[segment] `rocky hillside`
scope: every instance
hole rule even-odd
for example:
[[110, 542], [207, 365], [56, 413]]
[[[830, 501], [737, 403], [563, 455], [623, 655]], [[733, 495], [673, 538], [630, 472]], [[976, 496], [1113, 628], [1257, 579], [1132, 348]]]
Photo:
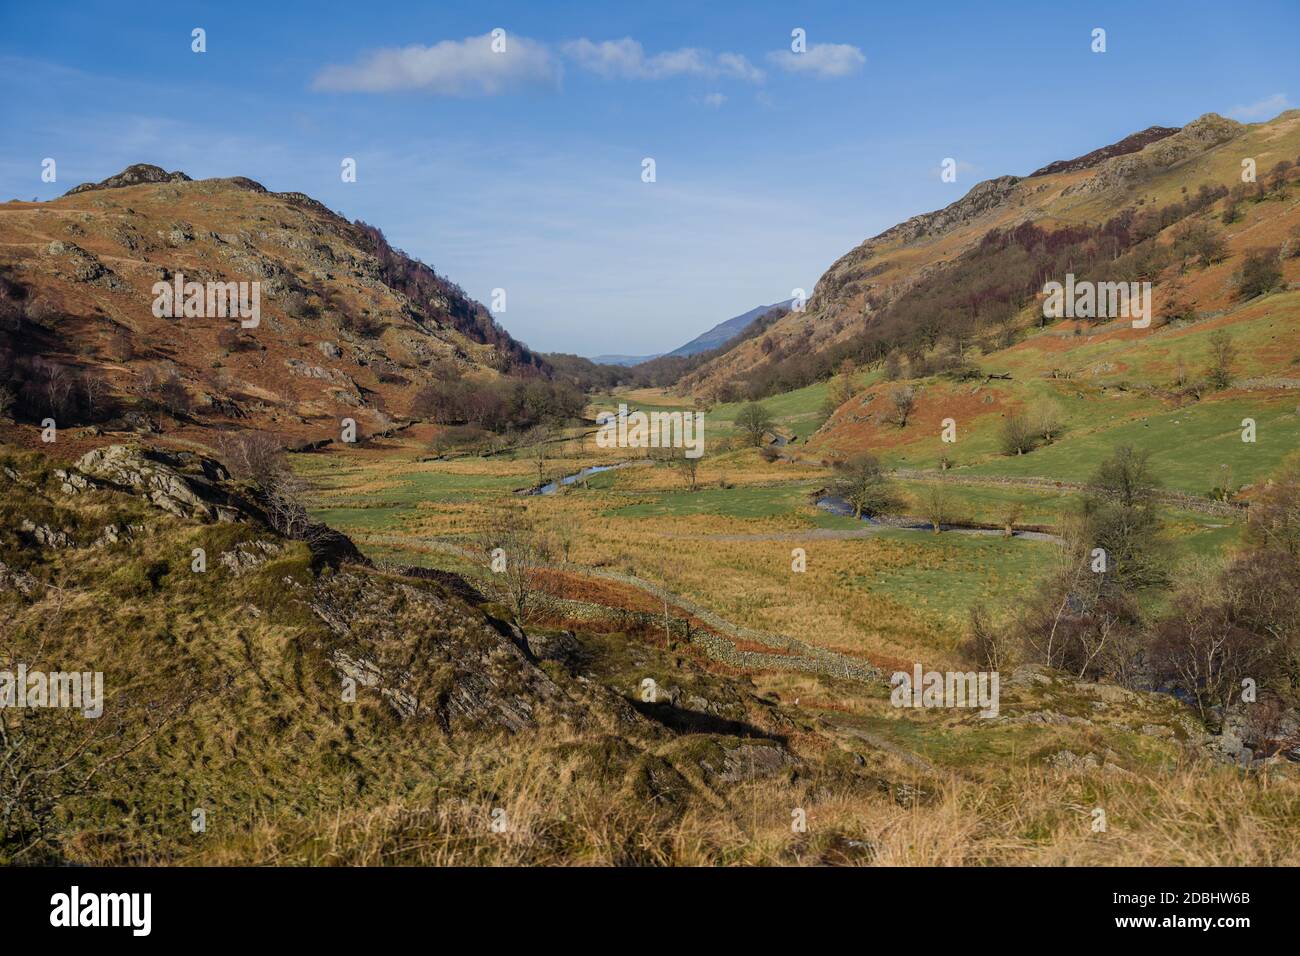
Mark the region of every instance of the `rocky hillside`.
[[1083, 156], [1068, 160], [1055, 161], [1031, 173], [1031, 177], [1091, 168], [1113, 157], [1139, 151], [1150, 144], [1181, 131], [1176, 127], [1167, 127], [1153, 126], [1142, 131], [1132, 134], [1116, 143], [1097, 149]]
[[[682, 390], [705, 396], [722, 394], [761, 376], [764, 368], [785, 358], [817, 355], [856, 338], [866, 338], [888, 307], [911, 290], [924, 297], [927, 287], [942, 279], [996, 229], [1005, 234], [1028, 222], [1050, 233], [1073, 228], [1101, 229], [1109, 219], [1171, 205], [1196, 195], [1202, 186], [1224, 190], [1241, 185], [1242, 159], [1253, 158], [1261, 184], [1279, 161], [1294, 164], [1300, 154], [1300, 111], [1291, 110], [1266, 123], [1246, 125], [1209, 113], [1180, 129], [1153, 127], [1076, 159], [1055, 162], [1026, 177], [1002, 176], [976, 184], [959, 200], [942, 209], [913, 217], [866, 241], [837, 260], [819, 280], [804, 312], [791, 312], [759, 336], [744, 341], [683, 379]], [[1231, 250], [1282, 243], [1293, 220], [1294, 203], [1282, 202], [1263, 210], [1272, 225], [1251, 222], [1227, 231]], [[1203, 312], [1222, 309], [1233, 295], [1230, 285], [1207, 289], [1196, 305]], [[971, 318], [992, 324], [994, 317], [975, 314], [977, 302], [970, 304]]]
[[[1289, 789], [1249, 786], [1223, 762], [1223, 738], [1205, 739], [1176, 702], [1021, 667], [1006, 683], [999, 720], [941, 712], [916, 715], [916, 754], [883, 740], [881, 726], [899, 720], [882, 683], [799, 673], [787, 693], [761, 692], [740, 665], [722, 666], [651, 627], [589, 623], [573, 631], [534, 624], [523, 634], [473, 584], [448, 572], [375, 566], [319, 526], [288, 538], [270, 527], [253, 493], [211, 458], [145, 446], [111, 445], [69, 462], [0, 445], [0, 672], [100, 672], [102, 713], [89, 720], [73, 709], [0, 708], [0, 862], [87, 864], [664, 864], [935, 862], [911, 827], [964, 833], [945, 842], [943, 862], [1166, 862], [1219, 857], [1218, 839], [1234, 846], [1234, 862], [1294, 862], [1293, 841], [1232, 839], [1288, 824], [1297, 809]], [[1102, 782], [1115, 817], [1134, 827], [1159, 792], [1162, 804], [1221, 806], [1205, 793], [1232, 798], [1233, 821], [1207, 828], [1194, 813], [1161, 820], [1122, 841], [1098, 841], [1060, 806], [1083, 801]], [[986, 756], [1012, 748], [1027, 754], [1030, 765], [1012, 775]], [[799, 696], [838, 704], [800, 709]], [[779, 658], [759, 670], [769, 687]]]
[[[430, 381], [464, 377], [486, 382], [503, 374], [544, 372], [544, 363], [497, 326], [486, 309], [428, 267], [391, 248], [377, 228], [347, 221], [301, 193], [274, 193], [243, 177], [194, 181], [183, 173], [137, 164], [97, 184], [82, 184], [53, 202], [10, 202], [0, 206], [0, 374], [9, 384], [12, 414], [33, 425], [48, 416], [65, 425], [94, 425], [100, 431], [168, 432], [168, 439], [185, 442], [214, 427], [258, 427], [304, 442], [337, 439], [342, 418], [353, 418], [362, 434], [385, 430], [408, 412], [415, 392]], [[174, 283], [179, 276], [191, 283], [258, 282], [260, 321], [255, 327], [237, 317], [155, 314], [155, 282]]]
[[[671, 730], [659, 708], [633, 706], [637, 677], [615, 671], [621, 692], [548, 659], [567, 659], [590, 674], [597, 658], [571, 635], [520, 632], [463, 581], [371, 565], [341, 536], [318, 526], [288, 538], [272, 529], [252, 490], [230, 479], [221, 463], [197, 454], [111, 444], [69, 463], [0, 447], [0, 670], [103, 672], [103, 715], [96, 719], [0, 709], [0, 861], [221, 858], [222, 852], [252, 862], [258, 828], [316, 821], [359, 807], [377, 810], [402, 800], [453, 815], [472, 833], [491, 841], [492, 810], [514, 795], [494, 792], [494, 765], [513, 761], [511, 740], [554, 773], [581, 766], [581, 781], [634, 806], [647, 826], [659, 806], [708, 805], [737, 782], [794, 768], [799, 762], [772, 729], [716, 719], [718, 733]], [[721, 694], [745, 716], [743, 682], [715, 680], [679, 660], [675, 682], [688, 686], [706, 711]], [[191, 829], [195, 809], [204, 811], [206, 832]], [[678, 737], [694, 744], [679, 752]]]

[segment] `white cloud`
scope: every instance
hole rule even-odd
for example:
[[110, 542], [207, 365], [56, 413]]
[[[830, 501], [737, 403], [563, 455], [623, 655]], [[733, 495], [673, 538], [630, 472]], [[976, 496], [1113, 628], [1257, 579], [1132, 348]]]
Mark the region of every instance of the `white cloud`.
[[1286, 95], [1282, 93], [1276, 93], [1251, 104], [1235, 106], [1228, 114], [1237, 119], [1245, 121], [1270, 119], [1282, 112], [1291, 108]]
[[751, 82], [761, 82], [764, 78], [763, 71], [751, 64], [745, 56], [733, 53], [725, 52], [717, 54], [717, 62], [724, 75]]
[[642, 44], [628, 36], [620, 40], [597, 42], [582, 38], [564, 43], [562, 51], [581, 68], [608, 78], [641, 79], [661, 79], [675, 76], [726, 77], [752, 82], [761, 82], [765, 74], [741, 54], [725, 52], [717, 54], [698, 48], [684, 48], [660, 53], [647, 57]]
[[846, 76], [859, 70], [867, 60], [860, 49], [848, 44], [811, 44], [804, 53], [796, 53], [789, 50], [775, 51], [768, 54], [768, 61], [788, 72], [803, 72], [825, 78]]
[[385, 48], [370, 52], [353, 65], [330, 65], [321, 70], [313, 80], [313, 88], [321, 91], [386, 92], [417, 90], [442, 95], [494, 95], [523, 86], [557, 86], [562, 70], [546, 46], [528, 38], [506, 34], [504, 51], [494, 52], [490, 33], [457, 41], [445, 40], [431, 46], [413, 45], [400, 48]]
[[701, 97], [698, 102], [705, 106], [715, 109], [721, 108], [727, 100], [726, 96], [719, 92], [712, 92]]

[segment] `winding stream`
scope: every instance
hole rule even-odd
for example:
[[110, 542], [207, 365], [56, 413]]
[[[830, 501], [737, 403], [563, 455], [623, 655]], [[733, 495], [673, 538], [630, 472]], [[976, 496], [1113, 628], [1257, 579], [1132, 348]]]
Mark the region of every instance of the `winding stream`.
[[527, 495], [545, 495], [554, 494], [562, 486], [572, 485], [592, 474], [613, 470], [629, 466], [635, 462], [622, 462], [610, 465], [595, 465], [586, 467], [577, 472], [535, 487], [520, 490], [516, 494]]

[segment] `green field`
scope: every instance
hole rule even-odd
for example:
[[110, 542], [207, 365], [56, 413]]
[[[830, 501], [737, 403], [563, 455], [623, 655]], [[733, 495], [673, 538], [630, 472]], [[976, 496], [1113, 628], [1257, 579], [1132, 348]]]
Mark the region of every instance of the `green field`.
[[[1044, 476], [1071, 482], [1087, 482], [1101, 463], [1123, 444], [1149, 452], [1154, 473], [1169, 489], [1204, 495], [1219, 483], [1224, 464], [1231, 469], [1232, 480], [1238, 486], [1261, 480], [1300, 445], [1300, 418], [1295, 397], [1261, 395], [1207, 401], [1173, 411], [1165, 411], [1080, 434], [1066, 433], [1061, 440], [1021, 456], [1000, 456], [969, 467], [972, 474]], [[1242, 420], [1249, 417], [1256, 421], [1256, 442], [1242, 442]]]
[[880, 539], [897, 542], [917, 551], [915, 562], [905, 567], [887, 567], [839, 576], [844, 587], [877, 592], [926, 615], [941, 619], [961, 629], [971, 606], [981, 602], [996, 609], [1015, 607], [1018, 597], [1029, 591], [1051, 565], [1051, 556], [1057, 546], [1049, 542], [953, 533], [934, 534], [905, 530], [881, 530]]
[[741, 487], [726, 489], [703, 489], [693, 492], [685, 491], [656, 494], [653, 501], [644, 501], [610, 509], [604, 513], [612, 517], [637, 517], [678, 516], [702, 514], [717, 515], [741, 519], [770, 517], [793, 512], [806, 503], [808, 495], [817, 485], [805, 483], [772, 487]]
[[[801, 443], [820, 427], [825, 418], [824, 405], [829, 385], [824, 381], [809, 386], [763, 399], [760, 403], [768, 412], [778, 426], [791, 430]], [[734, 419], [749, 402], [735, 402], [713, 406], [707, 414], [706, 423], [725, 435], [735, 433]]]

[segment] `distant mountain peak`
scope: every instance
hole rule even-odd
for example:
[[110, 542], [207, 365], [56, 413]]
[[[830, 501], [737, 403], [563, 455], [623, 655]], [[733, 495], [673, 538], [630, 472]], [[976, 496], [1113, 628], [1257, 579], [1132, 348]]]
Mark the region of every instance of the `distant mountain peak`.
[[794, 299], [788, 299], [781, 302], [760, 306], [721, 322], [684, 345], [666, 354], [684, 357], [719, 347], [742, 333], [754, 322], [773, 310], [789, 306]]

